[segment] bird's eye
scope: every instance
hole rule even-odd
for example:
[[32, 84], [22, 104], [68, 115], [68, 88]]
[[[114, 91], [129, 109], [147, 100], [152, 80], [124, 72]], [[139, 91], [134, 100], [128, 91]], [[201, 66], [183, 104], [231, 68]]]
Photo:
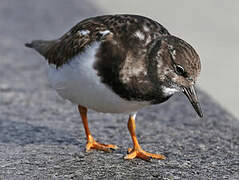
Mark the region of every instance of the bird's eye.
[[179, 75], [184, 75], [185, 73], [185, 72], [183, 67], [179, 65], [175, 65], [175, 72]]

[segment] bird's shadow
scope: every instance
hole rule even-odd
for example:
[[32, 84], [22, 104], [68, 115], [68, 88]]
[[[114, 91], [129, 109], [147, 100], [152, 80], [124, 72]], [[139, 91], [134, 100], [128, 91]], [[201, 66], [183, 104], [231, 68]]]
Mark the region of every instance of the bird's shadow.
[[55, 129], [44, 126], [35, 125], [25, 122], [18, 122], [11, 120], [6, 120], [0, 119], [0, 143], [7, 143], [19, 145], [37, 144], [60, 145], [58, 144], [71, 145], [79, 145], [80, 143], [77, 139], [77, 138], [72, 135], [68, 132], [63, 130]]

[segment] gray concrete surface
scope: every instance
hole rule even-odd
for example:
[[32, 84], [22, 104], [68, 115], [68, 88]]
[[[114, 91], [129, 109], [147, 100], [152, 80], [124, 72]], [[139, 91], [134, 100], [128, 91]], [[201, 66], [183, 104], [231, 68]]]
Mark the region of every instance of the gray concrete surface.
[[154, 160], [147, 162], [140, 160], [124, 161], [123, 157], [128, 149], [132, 145], [127, 128], [127, 115], [98, 114], [90, 110], [89, 119], [89, 125], [96, 139], [102, 142], [118, 144], [120, 149], [112, 153], [96, 152], [84, 153], [85, 139], [82, 124], [76, 107], [60, 98], [49, 86], [43, 59], [33, 51], [24, 47], [25, 42], [34, 39], [47, 39], [54, 38], [62, 34], [77, 22], [85, 17], [99, 14], [101, 11], [84, 1], [44, 0], [40, 1], [24, 0], [1, 0], [0, 5], [0, 142], [0, 179], [96, 179], [100, 178], [131, 179], [239, 179], [239, 125], [238, 121], [218, 105], [212, 101], [210, 97], [203, 92], [199, 92], [200, 98], [205, 115], [204, 120], [198, 119], [187, 99], [182, 95], [177, 95], [164, 104], [147, 108], [139, 112], [137, 120], [137, 134], [142, 147], [147, 151], [165, 154], [168, 158], [162, 161]]

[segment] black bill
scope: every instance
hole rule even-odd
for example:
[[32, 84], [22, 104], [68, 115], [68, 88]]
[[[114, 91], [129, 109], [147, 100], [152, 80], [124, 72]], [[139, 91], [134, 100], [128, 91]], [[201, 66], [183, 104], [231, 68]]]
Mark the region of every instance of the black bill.
[[198, 100], [197, 93], [196, 95], [195, 87], [193, 86], [189, 86], [191, 87], [183, 87], [183, 91], [184, 93], [188, 98], [194, 108], [198, 115], [199, 115], [202, 119], [203, 115], [200, 104]]

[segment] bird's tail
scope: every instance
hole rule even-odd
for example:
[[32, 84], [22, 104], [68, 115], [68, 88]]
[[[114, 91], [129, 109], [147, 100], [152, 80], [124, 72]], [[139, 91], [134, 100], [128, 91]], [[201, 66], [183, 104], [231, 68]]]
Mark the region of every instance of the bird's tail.
[[47, 53], [47, 52], [51, 46], [55, 41], [56, 40], [33, 40], [33, 41], [29, 43], [25, 43], [25, 46], [29, 48], [33, 48], [34, 49], [43, 56], [46, 57]]

